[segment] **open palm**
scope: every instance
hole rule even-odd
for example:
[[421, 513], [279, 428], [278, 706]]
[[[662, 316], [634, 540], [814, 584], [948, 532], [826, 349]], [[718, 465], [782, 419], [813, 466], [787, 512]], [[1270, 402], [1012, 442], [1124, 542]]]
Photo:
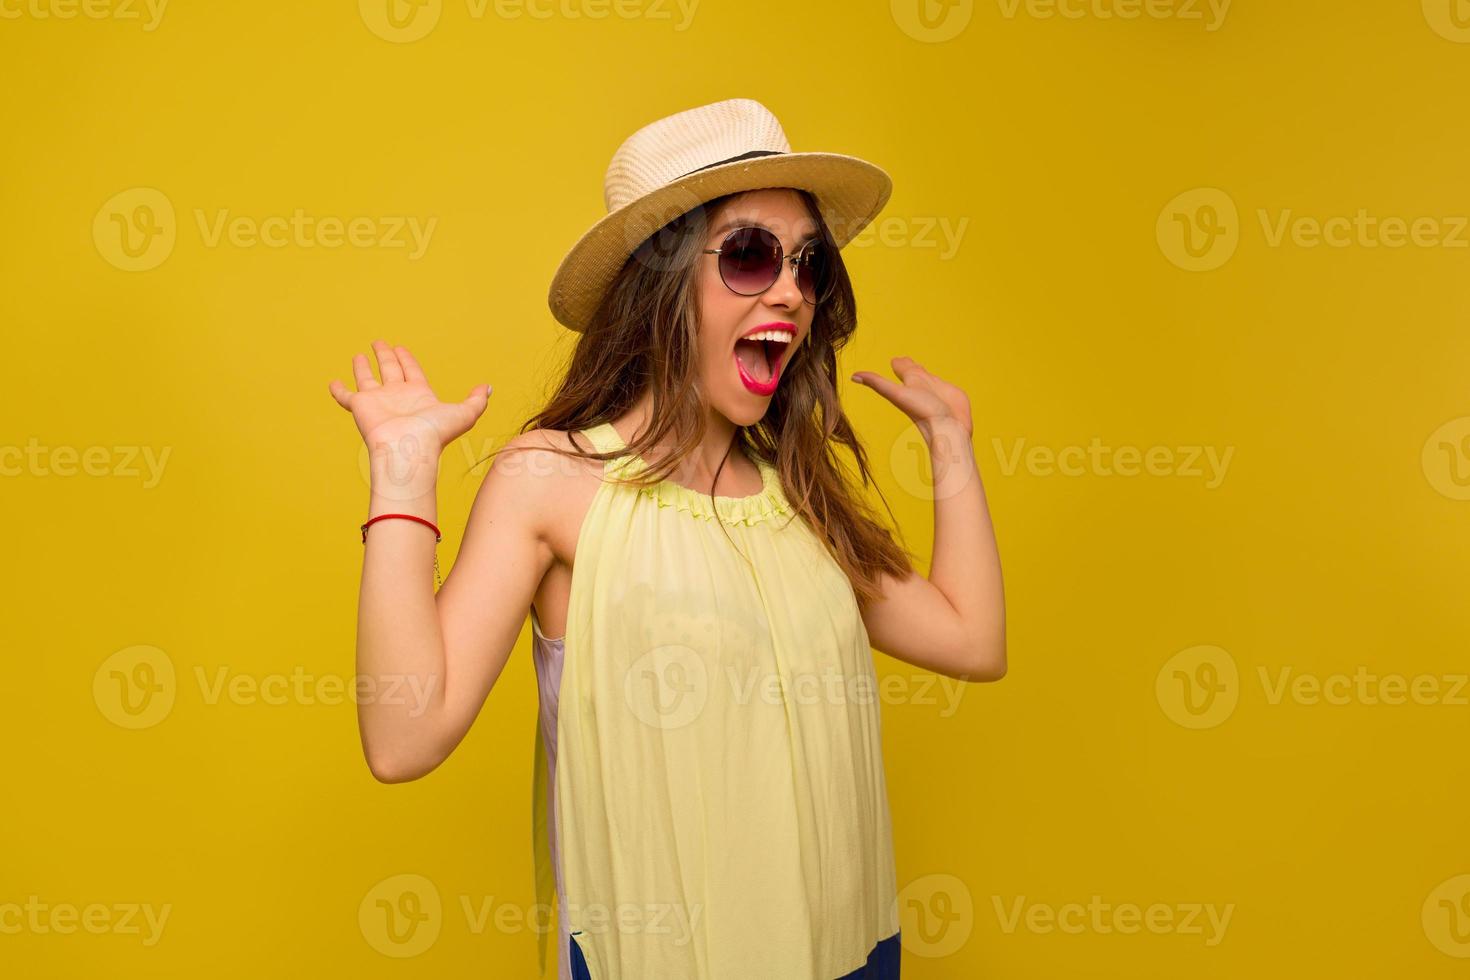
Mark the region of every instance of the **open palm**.
[[372, 344], [383, 380], [375, 380], [366, 354], [355, 354], [352, 362], [357, 391], [351, 391], [340, 380], [334, 379], [329, 383], [329, 392], [343, 408], [351, 412], [360, 433], [369, 447], [395, 441], [405, 435], [437, 441], [436, 447], [419, 446], [419, 452], [440, 450], [470, 429], [486, 408], [491, 387], [487, 384], [477, 385], [465, 400], [455, 403], [441, 402], [429, 385], [422, 369], [411, 353], [403, 346], [391, 346], [379, 339]]

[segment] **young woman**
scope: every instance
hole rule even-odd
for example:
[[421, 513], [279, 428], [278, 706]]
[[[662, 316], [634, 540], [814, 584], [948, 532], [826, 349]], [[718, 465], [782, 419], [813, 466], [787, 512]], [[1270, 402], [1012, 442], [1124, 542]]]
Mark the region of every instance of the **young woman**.
[[849, 480], [834, 450], [845, 446], [867, 486], [867, 458], [839, 402], [836, 357], [857, 326], [853, 292], [839, 252], [886, 204], [891, 185], [882, 169], [843, 154], [792, 153], [776, 119], [756, 101], [737, 99], [685, 111], [639, 129], [615, 154], [604, 184], [609, 212], [565, 257], [551, 287], [550, 306], [558, 320], [581, 335], [558, 393], [497, 456], [477, 495], [452, 574], [434, 593], [437, 457], [484, 412], [490, 387], [478, 385], [462, 403], [441, 403], [407, 348], [374, 342], [381, 380], [355, 355], [356, 392], [333, 380], [331, 394], [352, 413], [374, 463], [359, 616], [358, 671], [414, 677], [433, 695], [428, 707], [363, 701], [358, 713], [370, 769], [386, 783], [419, 778], [443, 761], [464, 736], [507, 661], [529, 609], [540, 697], [535, 792], [539, 891], [558, 891], [560, 976], [589, 980], [898, 978], [899, 912], [872, 649], [956, 679], [995, 681], [1006, 671], [1004, 608], [998, 553], [972, 448], [967, 396], [905, 356], [893, 360], [898, 382], [869, 371], [853, 375], [904, 411], [928, 445], [934, 469], [935, 540], [929, 578], [922, 577]]

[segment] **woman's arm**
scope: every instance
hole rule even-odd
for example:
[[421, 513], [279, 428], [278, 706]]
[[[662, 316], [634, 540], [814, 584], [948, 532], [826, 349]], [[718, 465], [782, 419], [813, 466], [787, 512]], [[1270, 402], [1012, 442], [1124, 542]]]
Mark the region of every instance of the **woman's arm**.
[[[554, 559], [544, 533], [545, 504], [554, 498], [540, 483], [554, 477], [556, 469], [509, 465], [515, 454], [501, 452], [478, 490], [454, 566], [436, 596], [433, 590], [433, 531], [413, 521], [389, 520], [374, 524], [368, 531], [358, 614], [357, 670], [369, 694], [358, 701], [358, 723], [365, 756], [374, 776], [385, 783], [420, 779], [444, 761], [467, 733], [504, 668], [524, 626], [535, 590]], [[374, 488], [370, 513], [405, 512], [433, 518], [433, 491], [386, 499]], [[531, 449], [537, 440], [525, 433], [507, 444]]]
[[[535, 589], [552, 559], [543, 535], [544, 495], [536, 480], [496, 464], [480, 487], [456, 564], [436, 597], [433, 587], [434, 532], [415, 521], [393, 519], [376, 522], [367, 531], [358, 611], [356, 695], [360, 736], [369, 767], [379, 781], [396, 782], [420, 778], [441, 763], [465, 735], [506, 662], [523, 625]], [[479, 386], [464, 403], [444, 404], [433, 395], [418, 364], [404, 347], [392, 348], [380, 341], [374, 344], [383, 381], [374, 380], [365, 356], [354, 357], [356, 393], [334, 380], [329, 387], [335, 399], [353, 414], [372, 459], [369, 517], [385, 513], [405, 513], [436, 521], [435, 489], [441, 448], [468, 430], [485, 408], [489, 386]]]
[[929, 373], [908, 357], [892, 360], [903, 385], [865, 371], [853, 377], [880, 392], [914, 420], [929, 447], [934, 483], [934, 546], [929, 578], [915, 572], [900, 580], [884, 575], [881, 596], [864, 610], [863, 620], [873, 646], [903, 661], [959, 679], [990, 682], [1006, 675], [1007, 663], [1003, 584], [997, 545], [972, 444], [973, 427], [965, 393]]

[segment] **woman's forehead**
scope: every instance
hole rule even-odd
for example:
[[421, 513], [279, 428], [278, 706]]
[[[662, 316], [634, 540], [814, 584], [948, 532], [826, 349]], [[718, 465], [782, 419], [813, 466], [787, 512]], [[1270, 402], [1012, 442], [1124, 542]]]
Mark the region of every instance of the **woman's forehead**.
[[816, 225], [802, 199], [795, 190], [787, 188], [774, 188], [746, 192], [721, 205], [712, 217], [714, 231], [718, 232], [736, 224], [753, 223], [765, 226], [784, 238], [788, 233], [793, 237], [799, 237], [815, 231]]

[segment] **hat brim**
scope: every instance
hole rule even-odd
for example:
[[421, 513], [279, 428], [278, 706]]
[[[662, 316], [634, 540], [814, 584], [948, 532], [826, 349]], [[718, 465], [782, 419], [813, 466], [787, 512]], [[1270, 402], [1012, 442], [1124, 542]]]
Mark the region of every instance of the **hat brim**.
[[793, 187], [812, 192], [839, 248], [843, 247], [869, 225], [891, 196], [892, 180], [882, 168], [861, 159], [843, 154], [816, 152], [777, 154], [716, 166], [681, 177], [603, 217], [579, 239], [562, 260], [553, 277], [548, 296], [549, 307], [559, 323], [579, 332], [585, 329], [608, 287], [638, 245], [669, 221], [703, 203], [726, 194], [776, 187]]

